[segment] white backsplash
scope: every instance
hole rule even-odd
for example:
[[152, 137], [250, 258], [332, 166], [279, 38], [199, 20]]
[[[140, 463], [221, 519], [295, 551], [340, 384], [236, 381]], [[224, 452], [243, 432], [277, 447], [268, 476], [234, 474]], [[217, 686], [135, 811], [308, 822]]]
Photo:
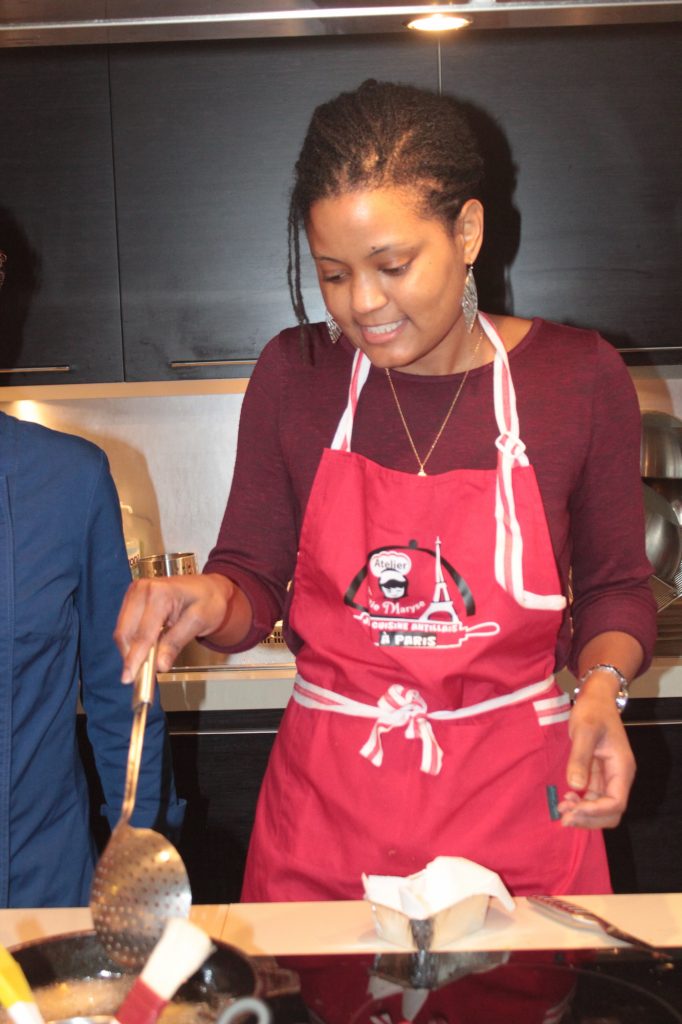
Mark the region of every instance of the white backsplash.
[[201, 568], [216, 538], [232, 476], [242, 394], [208, 394], [153, 397], [89, 398], [0, 403], [0, 408], [7, 413], [92, 440], [107, 453], [121, 502], [131, 506], [143, 531], [143, 555], [182, 550], [194, 552]]
[[[0, 408], [9, 414], [59, 430], [83, 436], [99, 445], [107, 454], [121, 502], [133, 508], [136, 526], [142, 541], [142, 554], [194, 551], [200, 569], [216, 539], [232, 477], [242, 393], [236, 394], [195, 394], [146, 397], [84, 398], [25, 400], [0, 403]], [[227, 660], [193, 643], [180, 655], [179, 664], [220, 664]], [[231, 663], [247, 660], [244, 655], [231, 657]]]
[[[133, 508], [145, 555], [174, 551], [194, 551], [200, 569], [216, 539], [232, 477], [243, 390], [220, 393], [156, 394], [151, 396], [93, 397], [59, 397], [60, 388], [40, 389], [40, 400], [0, 401], [0, 408], [9, 414], [91, 439], [106, 451], [121, 502]], [[678, 368], [632, 370], [641, 408], [667, 411], [682, 418], [682, 379], [677, 378]], [[182, 653], [177, 665], [265, 664], [288, 657], [287, 648], [271, 650], [261, 648], [227, 659], [193, 643]]]

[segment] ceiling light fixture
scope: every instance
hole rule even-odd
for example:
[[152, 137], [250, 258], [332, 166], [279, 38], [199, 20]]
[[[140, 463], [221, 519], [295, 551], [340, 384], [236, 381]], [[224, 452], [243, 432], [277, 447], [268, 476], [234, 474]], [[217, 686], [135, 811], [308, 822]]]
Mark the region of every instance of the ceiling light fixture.
[[471, 24], [471, 19], [457, 15], [446, 13], [434, 13], [430, 14], [418, 16], [405, 23], [407, 28], [427, 32], [440, 32], [457, 30], [465, 27]]

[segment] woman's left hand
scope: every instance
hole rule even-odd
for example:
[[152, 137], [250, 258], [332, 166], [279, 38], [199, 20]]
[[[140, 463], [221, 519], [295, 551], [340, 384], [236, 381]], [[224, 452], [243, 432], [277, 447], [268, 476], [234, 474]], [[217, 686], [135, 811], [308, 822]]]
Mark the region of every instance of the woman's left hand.
[[569, 723], [569, 733], [572, 743], [567, 769], [568, 790], [558, 806], [563, 825], [597, 829], [614, 827], [618, 825], [626, 807], [636, 768], [635, 761], [619, 714], [610, 691], [602, 692], [586, 686], [573, 707]]

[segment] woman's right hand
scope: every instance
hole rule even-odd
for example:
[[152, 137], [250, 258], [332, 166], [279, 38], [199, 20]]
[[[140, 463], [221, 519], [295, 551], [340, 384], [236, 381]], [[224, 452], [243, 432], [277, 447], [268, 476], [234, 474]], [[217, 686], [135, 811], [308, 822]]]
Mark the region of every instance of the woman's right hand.
[[158, 641], [157, 664], [159, 671], [167, 671], [172, 667], [179, 652], [192, 639], [217, 633], [225, 627], [234, 611], [239, 635], [229, 638], [235, 643], [246, 634], [248, 626], [242, 630], [239, 622], [245, 599], [240, 590], [227, 578], [219, 574], [199, 574], [135, 580], [128, 589], [120, 611], [114, 635], [115, 641], [123, 658], [122, 683], [132, 683], [153, 644]]

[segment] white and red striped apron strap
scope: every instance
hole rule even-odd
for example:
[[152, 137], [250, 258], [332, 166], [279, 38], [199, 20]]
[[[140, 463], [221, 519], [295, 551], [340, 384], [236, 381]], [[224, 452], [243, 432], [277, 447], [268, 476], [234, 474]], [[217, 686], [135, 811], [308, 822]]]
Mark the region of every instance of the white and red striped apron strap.
[[361, 350], [357, 348], [353, 361], [347, 403], [338, 425], [330, 447], [333, 450], [350, 451], [354, 418], [360, 393], [367, 379], [371, 365], [370, 361]]
[[[494, 326], [485, 314], [479, 312], [479, 320], [495, 351], [493, 370], [494, 406], [499, 433], [496, 444], [498, 451], [495, 518], [496, 522], [495, 575], [497, 583], [523, 607], [541, 610], [562, 610], [567, 604], [563, 594], [537, 595], [525, 589], [523, 577], [523, 540], [516, 512], [513, 487], [513, 469], [517, 466], [528, 466], [529, 462], [520, 433], [515, 393], [506, 350]], [[358, 348], [353, 360], [347, 403], [341, 417], [331, 444], [332, 450], [350, 451], [354, 418], [360, 393], [367, 379], [371, 365], [370, 360]]]
[[301, 705], [311, 709], [374, 720], [370, 734], [359, 753], [377, 767], [381, 766], [383, 759], [382, 736], [395, 728], [403, 728], [407, 739], [418, 739], [421, 743], [421, 772], [437, 776], [442, 769], [443, 753], [437, 741], [430, 721], [450, 721], [471, 717], [532, 699], [540, 725], [549, 725], [568, 717], [571, 702], [565, 694], [537, 700], [555, 685], [553, 675], [542, 681], [476, 704], [453, 710], [441, 710], [430, 712], [422, 695], [417, 690], [394, 683], [379, 699], [375, 705], [366, 704], [309, 682], [297, 675], [294, 684], [292, 696]]
[[560, 611], [566, 606], [566, 597], [561, 594], [539, 595], [525, 589], [523, 575], [523, 539], [516, 511], [513, 484], [513, 470], [517, 467], [527, 467], [529, 462], [524, 443], [521, 439], [515, 392], [505, 347], [494, 326], [484, 314], [479, 313], [480, 322], [495, 350], [493, 370], [495, 415], [499, 432], [496, 444], [498, 450], [495, 515], [496, 521], [495, 578], [499, 585], [523, 607], [541, 610]]

